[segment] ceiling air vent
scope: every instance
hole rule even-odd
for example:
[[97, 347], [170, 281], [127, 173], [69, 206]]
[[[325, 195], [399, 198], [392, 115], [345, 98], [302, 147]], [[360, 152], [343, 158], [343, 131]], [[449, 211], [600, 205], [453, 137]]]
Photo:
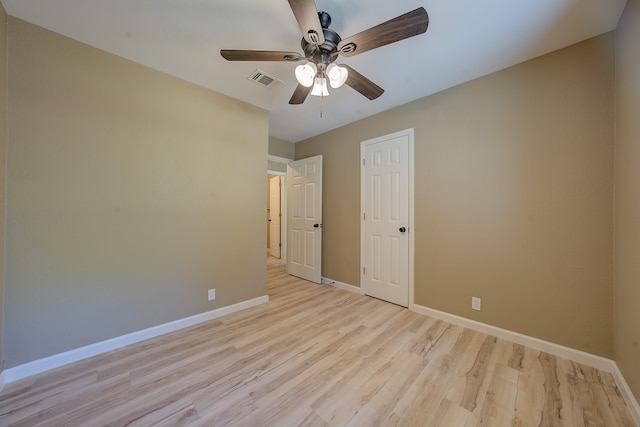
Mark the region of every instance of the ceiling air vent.
[[268, 74], [261, 70], [256, 69], [247, 79], [255, 82], [259, 84], [270, 88], [282, 82], [282, 81]]

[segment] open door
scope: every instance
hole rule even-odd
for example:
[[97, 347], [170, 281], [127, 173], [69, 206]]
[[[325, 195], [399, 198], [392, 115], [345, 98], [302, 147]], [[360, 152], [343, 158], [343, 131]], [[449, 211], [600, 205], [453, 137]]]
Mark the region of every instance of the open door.
[[281, 208], [281, 195], [282, 177], [278, 176], [274, 176], [269, 179], [269, 234], [270, 238], [269, 247], [269, 251], [272, 256], [276, 258], [281, 258], [282, 239], [281, 236], [281, 221], [282, 217]]
[[322, 155], [292, 162], [287, 165], [287, 273], [317, 283], [321, 281], [322, 218]]

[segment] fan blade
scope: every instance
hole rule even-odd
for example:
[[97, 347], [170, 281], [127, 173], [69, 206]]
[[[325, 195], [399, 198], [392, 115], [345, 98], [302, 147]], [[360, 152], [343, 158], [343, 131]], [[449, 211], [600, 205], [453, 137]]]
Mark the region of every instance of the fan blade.
[[373, 100], [381, 96], [384, 90], [370, 80], [347, 65], [341, 63], [340, 67], [345, 67], [348, 71], [348, 75], [347, 79], [345, 83], [346, 84], [366, 97], [371, 100]]
[[306, 87], [300, 84], [298, 84], [289, 102], [289, 104], [296, 105], [302, 104], [306, 99], [312, 89], [312, 87]]
[[348, 57], [415, 36], [426, 32], [429, 22], [428, 14], [424, 8], [421, 7], [371, 28], [355, 35], [342, 40], [338, 45], [338, 49], [342, 55]]
[[314, 0], [289, 0], [290, 6], [298, 23], [304, 39], [309, 43], [313, 45], [320, 45], [324, 43], [324, 39], [323, 30], [318, 15], [317, 9]]
[[222, 57], [229, 61], [296, 61], [305, 59], [303, 56], [295, 52], [277, 51], [240, 50], [230, 50], [222, 49], [220, 53]]

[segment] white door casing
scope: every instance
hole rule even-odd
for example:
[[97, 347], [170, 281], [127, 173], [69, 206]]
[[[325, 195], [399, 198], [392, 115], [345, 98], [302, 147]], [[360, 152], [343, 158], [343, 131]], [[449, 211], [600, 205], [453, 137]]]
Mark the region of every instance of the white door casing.
[[413, 305], [413, 158], [413, 129], [401, 132], [362, 142], [361, 147], [361, 208], [362, 212], [361, 241], [361, 282], [364, 293], [408, 308]]
[[292, 162], [287, 165], [287, 272], [291, 274], [319, 284], [321, 280], [322, 219], [322, 155]]
[[270, 241], [269, 248], [271, 255], [277, 258], [281, 258], [281, 249], [282, 245], [281, 230], [281, 207], [282, 177], [278, 176], [274, 176], [269, 179], [269, 190], [270, 194], [269, 213]]

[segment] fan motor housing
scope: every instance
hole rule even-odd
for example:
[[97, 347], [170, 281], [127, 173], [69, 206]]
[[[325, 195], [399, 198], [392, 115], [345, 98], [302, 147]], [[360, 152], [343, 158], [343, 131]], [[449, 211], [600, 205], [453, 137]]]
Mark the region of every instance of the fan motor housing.
[[323, 29], [324, 41], [321, 45], [315, 45], [308, 42], [303, 38], [301, 40], [301, 46], [306, 57], [316, 63], [323, 63], [327, 64], [335, 61], [337, 55], [332, 55], [337, 52], [337, 46], [341, 41], [341, 37], [334, 31], [329, 29], [331, 22], [331, 18], [329, 14], [325, 12], [318, 12], [318, 15], [322, 29]]
[[[325, 39], [323, 44], [317, 46], [309, 43], [303, 38], [301, 40], [301, 46], [304, 52], [306, 57], [311, 57], [318, 53], [322, 53], [329, 54], [337, 52], [337, 47], [341, 40], [341, 37], [334, 31], [324, 27], [323, 31], [324, 39]], [[319, 49], [322, 52], [318, 52]]]

